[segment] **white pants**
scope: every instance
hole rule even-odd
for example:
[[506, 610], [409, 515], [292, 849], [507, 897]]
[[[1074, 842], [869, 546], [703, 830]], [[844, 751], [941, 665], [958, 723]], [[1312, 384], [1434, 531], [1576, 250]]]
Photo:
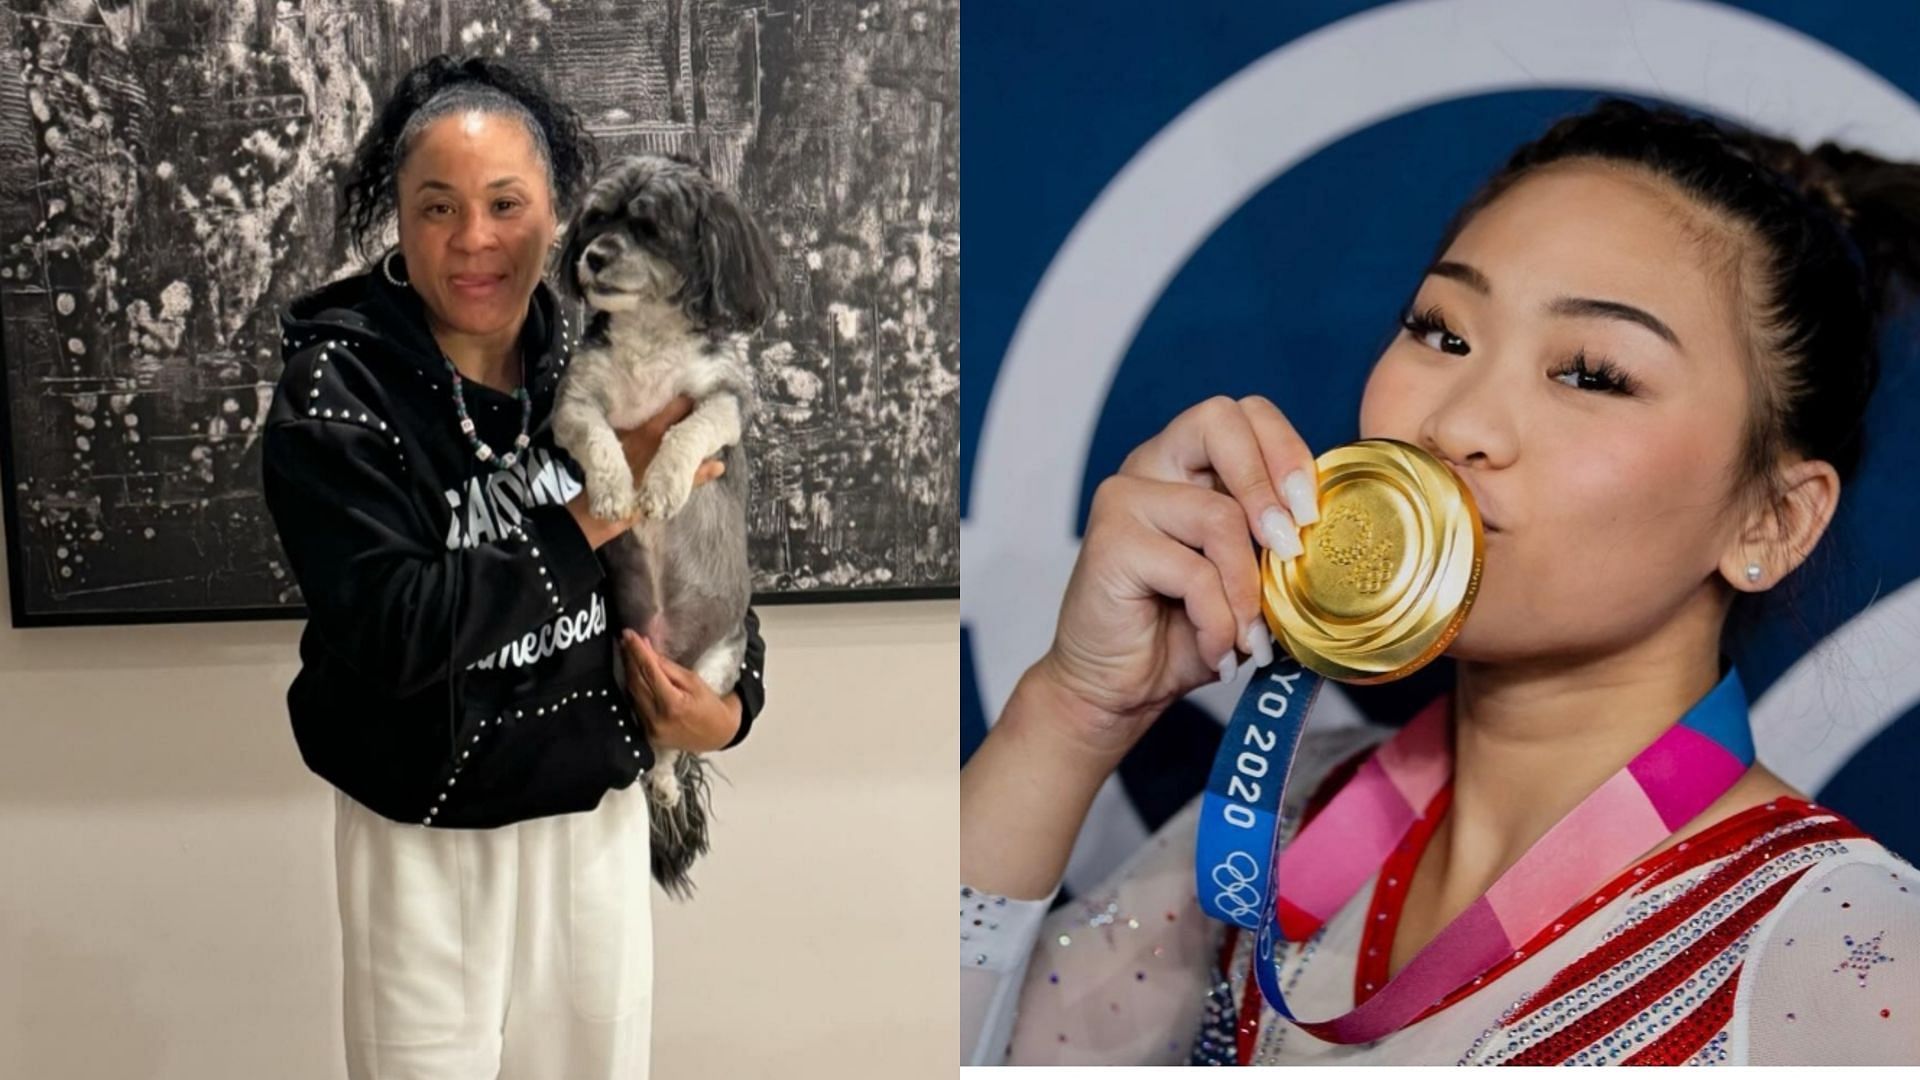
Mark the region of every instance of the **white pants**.
[[608, 793], [597, 810], [486, 830], [445, 830], [389, 821], [336, 791], [336, 852], [345, 965], [345, 1036], [349, 1075], [356, 1080], [646, 1080], [650, 1037], [652, 957], [648, 811], [641, 783]]

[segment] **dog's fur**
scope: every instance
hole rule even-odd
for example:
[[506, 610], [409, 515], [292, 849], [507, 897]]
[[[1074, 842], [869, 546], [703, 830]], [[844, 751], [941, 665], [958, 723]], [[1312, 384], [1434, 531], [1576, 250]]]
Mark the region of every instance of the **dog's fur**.
[[[594, 314], [558, 391], [554, 417], [555, 441], [581, 464], [592, 513], [610, 521], [641, 512], [634, 530], [602, 549], [610, 568], [617, 622], [644, 635], [661, 653], [694, 670], [719, 695], [732, 691], [745, 647], [744, 617], [752, 594], [745, 533], [749, 471], [741, 441], [756, 402], [746, 337], [772, 314], [776, 292], [773, 260], [762, 233], [741, 205], [687, 158], [650, 156], [623, 159], [601, 174], [568, 227], [557, 276]], [[652, 812], [654, 878], [676, 897], [691, 893], [690, 864], [707, 849], [706, 777], [699, 757], [656, 746], [656, 762], [645, 778]], [[637, 427], [682, 393], [696, 400], [692, 414], [670, 428], [643, 478], [633, 478], [615, 431]], [[722, 478], [695, 489], [695, 470], [717, 454], [726, 465]]]

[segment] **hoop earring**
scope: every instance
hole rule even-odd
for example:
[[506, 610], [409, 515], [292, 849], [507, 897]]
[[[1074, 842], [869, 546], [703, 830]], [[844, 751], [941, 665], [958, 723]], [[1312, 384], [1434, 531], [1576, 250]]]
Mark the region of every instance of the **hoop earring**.
[[396, 287], [407, 287], [409, 282], [396, 276], [392, 268], [392, 261], [395, 255], [399, 254], [398, 248], [390, 249], [390, 250], [382, 260], [381, 265], [382, 272], [387, 281]]

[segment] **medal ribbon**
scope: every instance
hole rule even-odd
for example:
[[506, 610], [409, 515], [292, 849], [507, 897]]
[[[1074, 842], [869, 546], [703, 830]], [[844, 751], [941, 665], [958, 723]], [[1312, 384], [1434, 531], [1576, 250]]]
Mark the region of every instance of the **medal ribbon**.
[[1313, 934], [1373, 876], [1452, 773], [1445, 700], [1432, 705], [1369, 756], [1356, 774], [1293, 841], [1282, 846], [1281, 810], [1308, 710], [1323, 680], [1284, 654], [1255, 674], [1229, 720], [1203, 799], [1196, 851], [1196, 884], [1201, 907], [1210, 917], [1257, 932], [1255, 968], [1261, 993], [1277, 1013], [1323, 1040], [1346, 1044], [1373, 1041], [1408, 1025], [1429, 1007], [1508, 957], [1534, 934], [1724, 794], [1755, 759], [1744, 694], [1732, 670], [1701, 701], [1557, 823], [1487, 890], [1369, 1000], [1339, 1017], [1311, 1020], [1294, 1015], [1281, 993], [1273, 957], [1277, 940], [1300, 942]]

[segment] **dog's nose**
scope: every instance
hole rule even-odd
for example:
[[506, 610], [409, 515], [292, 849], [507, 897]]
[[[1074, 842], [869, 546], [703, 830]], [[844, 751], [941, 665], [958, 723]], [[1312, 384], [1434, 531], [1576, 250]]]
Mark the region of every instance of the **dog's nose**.
[[604, 267], [608, 260], [603, 254], [590, 248], [584, 255], [584, 260], [589, 271], [596, 273]]

